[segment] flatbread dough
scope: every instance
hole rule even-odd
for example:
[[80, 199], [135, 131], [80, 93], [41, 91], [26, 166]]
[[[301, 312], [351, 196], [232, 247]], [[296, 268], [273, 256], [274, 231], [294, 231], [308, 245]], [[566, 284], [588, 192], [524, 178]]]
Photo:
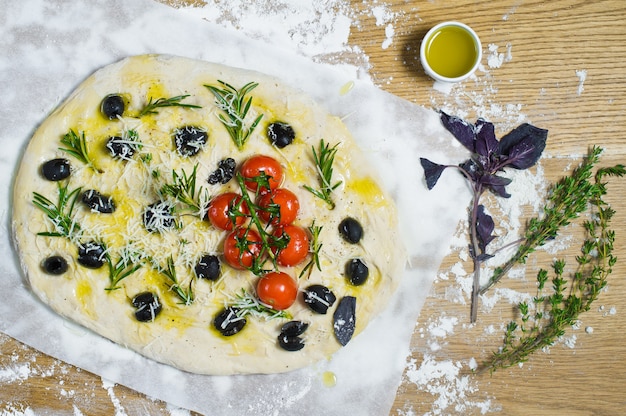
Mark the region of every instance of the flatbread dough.
[[[34, 293], [54, 311], [115, 342], [155, 360], [194, 373], [224, 375], [291, 371], [329, 357], [347, 341], [341, 338], [346, 324], [333, 315], [343, 299], [355, 300], [356, 336], [386, 305], [397, 286], [405, 264], [405, 252], [398, 235], [396, 211], [391, 197], [381, 188], [365, 158], [341, 120], [331, 115], [305, 95], [268, 75], [175, 56], [140, 55], [106, 66], [89, 77], [37, 129], [26, 149], [14, 184], [13, 233], [22, 268]], [[221, 260], [224, 234], [202, 217], [209, 199], [225, 191], [242, 192], [236, 180], [213, 184], [206, 181], [224, 159], [233, 158], [238, 166], [252, 156], [262, 154], [278, 159], [286, 175], [281, 186], [297, 194], [301, 207], [294, 223], [303, 227], [319, 226], [319, 270], [313, 262], [302, 275], [302, 269], [314, 259], [311, 252], [300, 266], [278, 268], [294, 277], [300, 290], [296, 302], [276, 318], [265, 312], [247, 314], [245, 327], [232, 336], [224, 336], [215, 328], [215, 317], [226, 307], [255, 299], [255, 286], [259, 277], [248, 270], [237, 270], [222, 262], [219, 280], [198, 279], [193, 268], [203, 254], [216, 254]], [[221, 86], [220, 80], [237, 89], [252, 82], [259, 84], [248, 93], [252, 104], [243, 124], [249, 127], [258, 116], [262, 117], [242, 148], [237, 147], [220, 118], [227, 115], [206, 85]], [[320, 177], [312, 149], [319, 149], [320, 140], [337, 148], [333, 165], [333, 182], [341, 184], [331, 192], [334, 208], [305, 188], [320, 189]], [[191, 212], [178, 200], [161, 195], [163, 186], [194, 172], [198, 213]], [[165, 202], [174, 212], [174, 227], [155, 231], [145, 228], [145, 208], [156, 201]], [[199, 145], [197, 155], [180, 154], [172, 133], [186, 126], [195, 126], [207, 134], [207, 143]], [[316, 313], [303, 301], [302, 290], [317, 283], [330, 289], [337, 299], [324, 314]], [[277, 339], [284, 323], [294, 321], [309, 324], [299, 338], [305, 346], [294, 352], [280, 347]], [[148, 291], [159, 298], [160, 312], [145, 322], [137, 320], [133, 298]], [[268, 125], [277, 121], [289, 124], [295, 132], [295, 140], [282, 149], [272, 144], [267, 135]], [[116, 207], [112, 213], [100, 213], [84, 204], [78, 194], [91, 189], [110, 197]], [[100, 253], [101, 267], [91, 268], [78, 263], [79, 247], [87, 248], [90, 242], [102, 242], [107, 254]], [[70, 176], [60, 180], [45, 179], [41, 166], [53, 159], [69, 160]], [[368, 266], [369, 276], [363, 285], [353, 285], [346, 276], [346, 264], [352, 259], [360, 259]], [[363, 236], [355, 245], [340, 236], [339, 223], [349, 216], [362, 224]], [[126, 106], [123, 115], [110, 119], [102, 114], [101, 102], [110, 93], [123, 97]], [[62, 210], [70, 221], [64, 225], [34, 202], [39, 195], [57, 206], [64, 193], [67, 201]], [[106, 145], [111, 136], [136, 144], [135, 153], [126, 158], [112, 157]], [[83, 143], [87, 160], [71, 155], [62, 139], [72, 131], [78, 147]], [[180, 96], [178, 103], [192, 106], [162, 106], [140, 116], [147, 103]], [[193, 290], [193, 302], [184, 303], [176, 290]], [[114, 285], [111, 280], [126, 270], [133, 271]], [[44, 261], [61, 256], [61, 264], [44, 265]], [[71, 231], [65, 236], [49, 236], [60, 228]]]

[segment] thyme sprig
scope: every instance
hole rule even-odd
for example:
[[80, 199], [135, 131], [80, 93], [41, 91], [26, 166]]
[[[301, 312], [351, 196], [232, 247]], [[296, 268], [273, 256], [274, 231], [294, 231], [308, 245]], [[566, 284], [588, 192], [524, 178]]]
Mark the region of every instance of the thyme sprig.
[[312, 152], [314, 161], [318, 174], [320, 185], [319, 189], [315, 189], [305, 184], [304, 188], [327, 203], [331, 209], [335, 209], [335, 203], [332, 198], [331, 193], [342, 184], [342, 180], [332, 184], [333, 169], [333, 165], [339, 143], [338, 143], [331, 147], [327, 142], [326, 144], [322, 138], [319, 143], [319, 148], [317, 151], [313, 145], [312, 148]]
[[217, 107], [225, 113], [218, 116], [221, 122], [227, 130], [239, 150], [243, 149], [246, 142], [261, 120], [263, 116], [261, 113], [246, 127], [246, 118], [252, 103], [252, 97], [246, 97], [250, 92], [258, 86], [258, 83], [250, 82], [246, 84], [239, 90], [224, 81], [218, 80], [218, 83], [222, 86], [205, 85], [215, 96]]
[[196, 212], [202, 218], [206, 207], [206, 201], [208, 201], [208, 190], [203, 187], [196, 188], [197, 168], [197, 163], [190, 174], [187, 174], [183, 168], [180, 173], [172, 171], [172, 182], [162, 186], [160, 191], [163, 196], [170, 196]]
[[484, 294], [495, 284], [515, 265], [526, 261], [527, 257], [539, 247], [556, 237], [559, 230], [568, 225], [587, 209], [591, 201], [597, 197], [600, 190], [597, 184], [590, 181], [593, 176], [592, 168], [598, 163], [602, 149], [594, 146], [578, 168], [569, 176], [562, 178], [551, 190], [541, 217], [532, 218], [529, 222], [521, 243], [512, 257], [501, 266], [494, 269], [493, 275], [488, 282], [480, 289], [479, 294]]
[[73, 240], [80, 236], [81, 228], [74, 218], [74, 208], [81, 191], [80, 187], [74, 189], [70, 191], [68, 189], [68, 182], [63, 185], [58, 182], [58, 200], [56, 204], [51, 201], [46, 197], [36, 192], [33, 192], [33, 204], [44, 212], [52, 224], [55, 231], [43, 232], [39, 232], [38, 235], [52, 237], [64, 237]]
[[139, 113], [139, 117], [149, 114], [156, 114], [159, 112], [155, 109], [166, 107], [172, 107], [195, 108], [201, 108], [201, 106], [191, 104], [187, 104], [180, 102], [189, 97], [189, 95], [180, 95], [175, 97], [167, 98], [158, 98], [155, 102], [151, 96], [148, 102], [142, 109]]
[[59, 150], [66, 152], [87, 165], [95, 171], [102, 174], [102, 171], [96, 167], [92, 159], [90, 158], [87, 145], [84, 131], [78, 134], [71, 128], [68, 133], [61, 138], [61, 143], [68, 147], [59, 147]]
[[[541, 268], [537, 275], [537, 294], [530, 303], [521, 301], [519, 308], [521, 315], [517, 321], [512, 321], [507, 325], [502, 346], [484, 365], [483, 369], [491, 372], [527, 361], [530, 355], [536, 351], [552, 345], [565, 334], [566, 329], [576, 323], [580, 314], [590, 310], [591, 306], [607, 283], [607, 279], [618, 259], [613, 254], [615, 233], [610, 227], [610, 222], [615, 212], [603, 199], [607, 192], [606, 184], [602, 180], [604, 176], [626, 176], [626, 168], [622, 165], [598, 169], [594, 177], [594, 183], [590, 181], [588, 171], [597, 161], [599, 148], [594, 147], [586, 161], [572, 176], [572, 178], [586, 177], [580, 182], [569, 180], [562, 180], [555, 188], [552, 202], [557, 201], [562, 202], [562, 196], [578, 192], [571, 186], [582, 187], [589, 190], [579, 197], [581, 201], [589, 204], [593, 213], [589, 220], [582, 222], [587, 235], [581, 246], [581, 254], [575, 256], [576, 269], [567, 276], [565, 259], [557, 259], [552, 266], [552, 293], [546, 293], [546, 284], [549, 279], [549, 272]], [[546, 216], [551, 215], [549, 210]]]

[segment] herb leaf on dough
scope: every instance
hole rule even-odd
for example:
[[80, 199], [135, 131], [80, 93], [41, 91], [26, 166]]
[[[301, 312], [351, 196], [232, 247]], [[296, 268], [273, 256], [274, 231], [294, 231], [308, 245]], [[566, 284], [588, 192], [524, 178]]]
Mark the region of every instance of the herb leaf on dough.
[[215, 103], [219, 109], [224, 112], [218, 116], [221, 122], [227, 130], [239, 150], [242, 150], [246, 142], [261, 120], [263, 115], [259, 115], [248, 125], [246, 125], [246, 119], [252, 103], [252, 97], [246, 97], [250, 92], [258, 86], [258, 83], [251, 82], [246, 84], [239, 90], [224, 81], [218, 80], [220, 86], [204, 85], [215, 95]]

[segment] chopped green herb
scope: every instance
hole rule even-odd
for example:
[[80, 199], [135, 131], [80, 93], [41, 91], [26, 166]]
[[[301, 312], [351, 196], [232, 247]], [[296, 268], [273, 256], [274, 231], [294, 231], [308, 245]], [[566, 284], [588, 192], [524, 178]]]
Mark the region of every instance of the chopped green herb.
[[59, 149], [73, 156], [93, 169], [97, 172], [101, 173], [102, 171], [97, 168], [91, 159], [89, 155], [84, 131], [78, 134], [71, 128], [68, 133], [63, 136], [61, 143], [68, 147], [60, 147]]
[[335, 204], [330, 194], [343, 183], [340, 181], [333, 184], [332, 182], [333, 170], [333, 165], [339, 143], [332, 147], [321, 139], [319, 145], [319, 150], [316, 151], [315, 147], [312, 146], [312, 152], [319, 178], [320, 186], [318, 190], [306, 185], [303, 187], [314, 195], [327, 203], [331, 209], [335, 209]]
[[54, 231], [48, 232], [41, 232], [37, 235], [52, 237], [64, 237], [74, 241], [80, 236], [81, 228], [74, 218], [74, 210], [76, 202], [81, 191], [80, 187], [68, 192], [68, 184], [62, 185], [58, 182], [58, 202], [55, 204], [44, 196], [36, 192], [33, 193], [33, 204], [45, 213], [53, 226]]
[[220, 114], [219, 119], [225, 127], [239, 150], [243, 149], [246, 142], [263, 117], [262, 114], [256, 117], [249, 126], [246, 126], [246, 118], [251, 106], [252, 101], [252, 97], [246, 97], [252, 90], [258, 86], [258, 83], [251, 82], [246, 84], [239, 90], [229, 84], [219, 80], [218, 81], [221, 87], [209, 85], [204, 85], [215, 95], [217, 107], [222, 110], [225, 114]]
[[149, 101], [139, 113], [139, 117], [149, 114], [157, 114], [156, 108], [169, 107], [197, 108], [201, 108], [201, 106], [181, 103], [182, 100], [186, 99], [190, 95], [182, 95], [169, 98], [159, 98], [155, 102], [151, 96]]

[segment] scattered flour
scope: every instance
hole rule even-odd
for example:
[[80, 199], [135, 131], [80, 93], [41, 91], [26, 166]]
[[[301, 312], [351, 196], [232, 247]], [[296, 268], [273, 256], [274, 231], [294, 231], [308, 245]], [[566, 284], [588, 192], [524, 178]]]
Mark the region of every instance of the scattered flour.
[[583, 93], [584, 89], [584, 82], [586, 81], [587, 75], [587, 71], [585, 70], [577, 70], [576, 73], [577, 78], [578, 76], [579, 81], [577, 91], [577, 95], [579, 95], [579, 96]]
[[512, 47], [511, 43], [506, 45], [506, 53], [499, 53], [498, 50], [499, 49], [498, 45], [493, 44], [489, 44], [488, 47], [487, 63], [490, 68], [500, 68], [504, 62], [508, 62], [512, 60], [512, 52], [511, 54]]
[[218, 0], [206, 0], [204, 6], [185, 7], [181, 4], [182, 9], [216, 24], [238, 30], [250, 38], [262, 40], [281, 48], [289, 49], [318, 61], [336, 64], [349, 64], [359, 66], [363, 75], [369, 70], [369, 58], [360, 48], [348, 44], [351, 29], [359, 29], [360, 21], [366, 17], [374, 19], [377, 27], [384, 27], [384, 37], [381, 41], [381, 49], [387, 49], [392, 45], [395, 34], [395, 23], [399, 15], [391, 10], [388, 4], [378, 1], [363, 1], [363, 8], [357, 8], [348, 0], [267, 0], [259, 2], [252, 2], [248, 0], [230, 0], [226, 2]]
[[110, 398], [115, 410], [115, 416], [128, 416], [124, 408], [119, 400], [116, 396], [114, 391], [115, 383], [109, 381], [102, 378], [102, 387], [107, 390], [107, 392]]

